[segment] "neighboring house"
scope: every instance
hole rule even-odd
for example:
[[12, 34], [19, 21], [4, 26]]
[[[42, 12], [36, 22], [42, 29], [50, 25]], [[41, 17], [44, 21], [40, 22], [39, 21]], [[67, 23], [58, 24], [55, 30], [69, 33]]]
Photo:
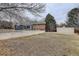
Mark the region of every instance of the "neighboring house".
[[32, 25], [15, 25], [15, 30], [25, 30], [23, 29], [27, 30], [31, 30], [32, 29]]
[[30, 20], [26, 19], [25, 21], [17, 22], [15, 25], [15, 30], [31, 30], [32, 28], [32, 22]]
[[15, 26], [15, 30], [24, 30], [22, 29], [29, 30], [45, 30], [45, 22], [41, 22], [43, 23], [36, 23], [23, 25], [17, 24]]
[[45, 30], [45, 22], [41, 22], [43, 23], [36, 23], [32, 24], [32, 29], [35, 30]]

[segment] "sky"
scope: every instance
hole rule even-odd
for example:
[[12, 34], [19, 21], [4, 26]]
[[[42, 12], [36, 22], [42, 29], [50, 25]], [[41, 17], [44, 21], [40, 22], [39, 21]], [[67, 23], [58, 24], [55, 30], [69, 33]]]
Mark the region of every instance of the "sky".
[[[45, 12], [41, 14], [43, 16], [41, 17], [36, 17], [36, 15], [34, 19], [33, 17], [35, 16], [31, 15], [30, 14], [31, 17], [29, 18], [32, 18], [34, 20], [39, 20], [43, 18], [44, 19], [49, 12], [53, 17], [54, 15], [55, 21], [56, 19], [57, 24], [64, 23], [65, 23], [65, 22], [67, 19], [67, 15], [70, 10], [74, 8], [79, 7], [79, 4], [77, 3], [47, 3], [45, 7], [46, 7], [46, 8]], [[29, 13], [25, 13], [28, 14], [29, 17]]]
[[79, 4], [75, 3], [50, 3], [46, 5], [46, 13], [45, 11], [46, 15], [45, 13], [46, 16], [49, 12], [52, 16], [54, 16], [57, 23], [59, 24], [65, 22], [67, 19], [67, 14], [70, 10], [74, 8], [79, 7]]

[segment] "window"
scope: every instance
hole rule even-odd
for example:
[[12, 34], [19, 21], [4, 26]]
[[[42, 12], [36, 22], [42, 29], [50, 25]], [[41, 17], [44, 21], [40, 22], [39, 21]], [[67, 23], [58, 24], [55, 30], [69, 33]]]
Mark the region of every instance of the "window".
[[30, 28], [29, 24], [27, 27], [28, 28]]

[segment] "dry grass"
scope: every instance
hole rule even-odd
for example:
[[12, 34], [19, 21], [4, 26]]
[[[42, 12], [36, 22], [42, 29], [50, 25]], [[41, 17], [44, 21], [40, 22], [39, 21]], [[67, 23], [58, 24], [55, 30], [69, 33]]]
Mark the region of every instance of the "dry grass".
[[51, 55], [56, 56], [56, 55], [60, 56], [75, 55], [79, 55], [79, 50], [78, 52], [79, 48], [79, 37], [75, 35], [61, 34], [55, 33], [51, 33], [47, 32], [49, 33], [45, 33], [37, 35], [25, 37], [18, 38], [14, 39], [2, 40], [0, 42], [0, 55], [20, 55], [18, 56], [22, 55], [20, 56], [27, 55], [25, 56], [29, 55], [29, 56], [33, 55], [38, 56], [36, 55], [41, 56], [39, 55], [44, 56], [45, 55], [46, 56], [50, 55], [51, 57]]

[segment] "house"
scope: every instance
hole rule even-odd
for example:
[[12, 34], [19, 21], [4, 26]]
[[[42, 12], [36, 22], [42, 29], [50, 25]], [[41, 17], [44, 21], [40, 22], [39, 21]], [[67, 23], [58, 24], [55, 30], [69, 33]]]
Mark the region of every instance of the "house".
[[15, 23], [15, 27], [14, 25], [15, 29], [16, 30], [31, 30], [32, 28], [32, 22], [29, 20], [27, 18], [25, 22], [23, 21]]
[[45, 30], [45, 22], [41, 22], [43, 23], [36, 23], [32, 24], [32, 29], [35, 30]]
[[15, 30], [32, 30], [32, 25], [28, 25], [30, 24], [26, 25], [15, 25]]

